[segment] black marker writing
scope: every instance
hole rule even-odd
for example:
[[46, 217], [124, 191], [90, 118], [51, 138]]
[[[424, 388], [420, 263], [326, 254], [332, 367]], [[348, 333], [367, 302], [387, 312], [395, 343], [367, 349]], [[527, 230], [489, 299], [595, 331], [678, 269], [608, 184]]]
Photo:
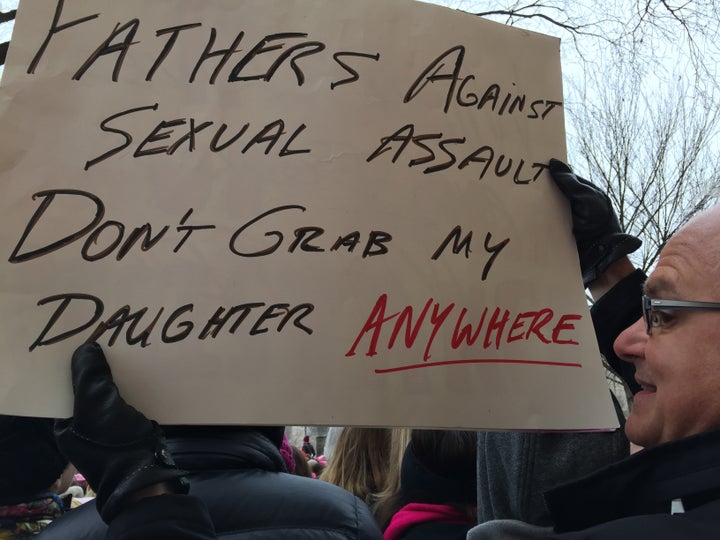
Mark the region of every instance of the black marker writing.
[[[503, 93], [500, 84], [492, 83], [486, 86], [483, 92], [467, 90], [468, 84], [476, 80], [476, 75], [472, 74], [463, 76], [461, 73], [466, 50], [464, 46], [459, 45], [449, 49], [440, 55], [428, 65], [411, 85], [404, 97], [403, 102], [408, 103], [414, 100], [429, 84], [442, 83], [448, 85], [445, 92], [443, 109], [446, 114], [453, 104], [463, 107], [474, 107], [479, 110], [489, 109], [498, 115], [520, 113], [524, 113], [527, 119], [544, 119], [557, 107], [562, 106], [562, 101], [540, 98], [528, 100], [526, 94]], [[446, 69], [446, 62], [453, 67]]]
[[[191, 153], [197, 148], [199, 136], [203, 131], [204, 143], [211, 152], [221, 152], [238, 142], [249, 131], [250, 123], [243, 124], [233, 133], [226, 135], [229, 125], [224, 122], [218, 125], [214, 120], [199, 121], [192, 117], [188, 118], [183, 117], [160, 121], [139, 143], [132, 154], [134, 158], [162, 155], [171, 156], [182, 149]], [[277, 119], [259, 128], [255, 127], [248, 135], [240, 152], [244, 154], [256, 146], [262, 147], [266, 156], [282, 141], [282, 145], [277, 153], [278, 158], [312, 152], [309, 148], [293, 147], [301, 142], [297, 140], [308, 126], [300, 124], [291, 132], [287, 131], [285, 121], [281, 119]], [[115, 127], [112, 123], [117, 120], [123, 119], [144, 111], [157, 111], [160, 105], [156, 104], [132, 108], [109, 116], [100, 123], [100, 130], [107, 133], [113, 133], [122, 137], [123, 142], [85, 163], [85, 170], [115, 155], [129, 147], [135, 141], [132, 133], [126, 129]]]
[[[53, 189], [39, 192], [33, 195], [33, 200], [39, 198], [43, 199], [23, 232], [9, 259], [10, 263], [20, 263], [46, 255], [69, 246], [87, 236], [81, 250], [82, 259], [89, 261], [96, 261], [107, 257], [117, 250], [116, 260], [122, 260], [132, 248], [140, 241], [140, 250], [149, 251], [161, 241], [171, 228], [167, 225], [162, 226], [157, 234], [153, 234], [151, 225], [147, 223], [133, 229], [125, 236], [126, 227], [123, 223], [113, 220], [103, 221], [105, 213], [105, 206], [102, 200], [92, 193], [70, 189]], [[94, 210], [94, 216], [87, 225], [39, 248], [26, 252], [21, 251], [33, 231], [57, 196], [66, 196], [88, 200], [91, 215]], [[172, 252], [178, 252], [194, 231], [214, 229], [216, 225], [185, 225], [193, 211], [191, 208], [182, 218], [176, 230], [183, 233]], [[103, 234], [111, 239], [103, 246], [100, 239]]]
[[[218, 45], [218, 30], [214, 27], [207, 27], [200, 21], [192, 21], [153, 30], [157, 41], [135, 39], [144, 23], [139, 17], [124, 21], [107, 24], [107, 36], [98, 43], [89, 43], [84, 58], [71, 65], [73, 80], [80, 81], [91, 71], [102, 70], [108, 63], [112, 63], [111, 82], [120, 82], [124, 66], [130, 60], [148, 62], [145, 81], [153, 81], [172, 54], [178, 42], [188, 35], [197, 40], [198, 31], [208, 35], [203, 49], [195, 55], [176, 57], [172, 61], [186, 63], [185, 68], [179, 73], [191, 83], [199, 81], [203, 70], [209, 68], [207, 83], [212, 85], [223, 76], [229, 84], [253, 81], [270, 82], [283, 70], [294, 76], [298, 88], [306, 82], [304, 64], [323, 62], [327, 64], [334, 61], [350, 73], [351, 77], [331, 83], [331, 88], [359, 80], [358, 72], [340, 59], [349, 56], [379, 59], [379, 55], [356, 51], [345, 51], [323, 54], [327, 47], [324, 42], [310, 38], [307, 32], [277, 32], [253, 39], [243, 30], [234, 31], [227, 47]], [[95, 13], [61, 24], [64, 0], [57, 0], [55, 12], [47, 35], [28, 66], [27, 73], [34, 74], [42, 61], [51, 62], [46, 57], [55, 36], [90, 21], [100, 24], [107, 23], [101, 13]]]
[[[545, 163], [533, 162], [529, 166], [523, 158], [513, 157], [497, 152], [492, 146], [482, 145], [470, 151], [464, 150], [462, 156], [465, 156], [457, 163], [457, 155], [467, 142], [466, 137], [446, 137], [441, 133], [417, 133], [414, 124], [407, 124], [388, 136], [381, 138], [381, 143], [365, 161], [370, 162], [387, 153], [392, 153], [391, 162], [396, 163], [403, 154], [409, 154], [407, 164], [411, 167], [432, 163], [434, 164], [423, 169], [423, 174], [432, 174], [456, 166], [459, 171], [471, 165], [480, 166], [479, 181], [489, 172], [498, 178], [510, 176], [515, 184], [526, 184], [536, 181], [547, 167]], [[430, 141], [435, 142], [438, 152], [430, 145]]]
[[[269, 332], [271, 323], [274, 319], [274, 330], [280, 334], [289, 325], [310, 336], [314, 330], [303, 320], [314, 311], [314, 304], [304, 303], [292, 306], [288, 303], [251, 302], [227, 307], [219, 306], [207, 319], [189, 318], [194, 309], [194, 304], [185, 304], [170, 311], [163, 306], [155, 310], [154, 314], [148, 315], [150, 308], [144, 307], [134, 311], [127, 305], [121, 307], [101, 321], [106, 309], [102, 299], [92, 295], [81, 293], [65, 293], [47, 297], [38, 301], [39, 307], [57, 302], [57, 307], [29, 349], [55, 344], [80, 334], [95, 325], [94, 330], [86, 337], [86, 341], [95, 341], [106, 337], [108, 346], [114, 345], [124, 331], [124, 341], [129, 345], [149, 346], [151, 335], [158, 335], [163, 343], [174, 343], [189, 338], [194, 332], [197, 339], [216, 338], [223, 329], [230, 334], [235, 334], [242, 325], [249, 336], [261, 335]], [[76, 312], [84, 309], [88, 320], [74, 327], [68, 328], [62, 326], [63, 316], [72, 303]], [[164, 322], [161, 327], [157, 325], [164, 317]]]
[[[269, 255], [276, 252], [281, 246], [288, 235], [292, 238], [287, 248], [287, 252], [294, 253], [298, 249], [303, 252], [323, 252], [327, 250], [334, 252], [342, 249], [352, 253], [357, 245], [361, 243], [361, 235], [359, 231], [354, 231], [339, 236], [334, 240], [324, 246], [318, 245], [315, 241], [326, 238], [326, 232], [323, 227], [315, 226], [305, 226], [296, 228], [292, 235], [276, 230], [265, 231], [261, 228], [264, 237], [275, 239], [264, 248], [253, 251], [242, 251], [238, 245], [247, 233], [253, 231], [252, 227], [273, 215], [294, 210], [305, 212], [306, 208], [300, 205], [284, 205], [269, 210], [260, 214], [243, 225], [234, 232], [231, 238], [229, 247], [231, 252], [241, 257], [257, 257]], [[372, 230], [367, 236], [361, 258], [365, 258], [388, 253], [388, 248], [386, 244], [392, 240], [392, 235], [383, 231]]]
[[[452, 253], [457, 254], [464, 250], [465, 258], [469, 258], [470, 256], [473, 233], [471, 230], [461, 240], [462, 232], [461, 226], [456, 226], [446, 237], [431, 257], [432, 260], [437, 260], [444, 252], [447, 247], [452, 241]], [[481, 280], [485, 281], [494, 262], [497, 257], [506, 245], [511, 241], [507, 238], [494, 245], [489, 245], [492, 238], [492, 233], [488, 232], [485, 237], [484, 246], [485, 252], [491, 254], [482, 271]]]
[[360, 76], [356, 70], [341, 59], [345, 57], [354, 57], [369, 58], [379, 62], [380, 53], [372, 54], [353, 52], [338, 52], [333, 55], [333, 59], [348, 72], [351, 76], [341, 80], [332, 82], [330, 86], [332, 90], [338, 86], [355, 82], [359, 80]]

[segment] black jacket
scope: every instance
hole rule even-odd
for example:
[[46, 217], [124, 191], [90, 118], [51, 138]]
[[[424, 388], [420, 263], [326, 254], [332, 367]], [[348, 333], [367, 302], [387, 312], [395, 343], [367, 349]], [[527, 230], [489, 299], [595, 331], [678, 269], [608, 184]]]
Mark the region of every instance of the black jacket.
[[[545, 497], [558, 531], [574, 531], [552, 537], [560, 540], [635, 540], [648, 537], [654, 540], [677, 539], [708, 540], [720, 538], [720, 431], [714, 431], [667, 443], [645, 450], [627, 459], [580, 480], [551, 491]], [[684, 512], [671, 515], [674, 499], [676, 511], [681, 500]]]
[[[226, 540], [298, 539], [361, 540], [382, 539], [382, 535], [369, 509], [362, 501], [343, 489], [315, 479], [288, 474], [278, 448], [268, 438], [256, 431], [240, 428], [230, 428], [213, 435], [212, 429], [202, 436], [168, 438], [168, 445], [178, 466], [189, 471], [190, 493], [204, 502], [209, 512], [218, 535]], [[93, 503], [88, 503], [52, 523], [41, 535], [42, 540], [63, 540], [104, 539], [107, 527], [101, 520]]]
[[143, 499], [131, 505], [120, 513], [111, 523], [105, 540], [217, 540], [217, 536], [206, 507], [200, 499], [187, 495], [163, 495]]

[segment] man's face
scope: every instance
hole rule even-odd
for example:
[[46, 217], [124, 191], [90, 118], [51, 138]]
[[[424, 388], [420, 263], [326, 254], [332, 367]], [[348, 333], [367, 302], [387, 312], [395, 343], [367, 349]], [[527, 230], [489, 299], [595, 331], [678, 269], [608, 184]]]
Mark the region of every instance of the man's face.
[[[720, 428], [720, 311], [664, 311], [659, 313], [660, 327], [652, 328], [652, 335], [647, 335], [645, 321], [641, 319], [624, 331], [615, 341], [614, 348], [619, 357], [635, 365], [637, 381], [643, 388], [635, 395], [633, 409], [625, 427], [626, 434], [632, 442], [645, 447], [652, 446], [714, 429]], [[720, 248], [716, 247], [720, 236], [720, 210], [713, 209], [684, 227], [668, 242], [646, 284], [646, 294], [652, 298], [720, 302], [720, 286], [715, 282], [720, 280]]]

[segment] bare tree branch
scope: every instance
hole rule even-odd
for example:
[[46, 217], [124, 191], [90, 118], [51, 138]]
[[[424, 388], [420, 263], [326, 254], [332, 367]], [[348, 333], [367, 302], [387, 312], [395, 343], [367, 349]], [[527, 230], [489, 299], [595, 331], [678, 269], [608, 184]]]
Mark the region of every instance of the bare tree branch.
[[574, 136], [571, 154], [577, 153], [582, 164], [576, 167], [578, 172], [606, 190], [617, 210], [623, 228], [643, 239], [643, 247], [634, 257], [637, 265], [647, 271], [654, 265], [663, 246], [679, 227], [696, 214], [717, 201], [720, 193], [720, 156], [709, 142], [717, 135], [720, 119], [717, 109], [698, 114], [694, 108], [697, 99], [706, 104], [713, 103], [711, 97], [691, 96], [680, 80], [661, 94], [644, 95], [640, 79], [631, 77], [620, 70], [613, 75], [604, 74], [595, 78], [594, 94], [584, 94], [586, 106], [571, 110], [575, 124], [584, 127]]

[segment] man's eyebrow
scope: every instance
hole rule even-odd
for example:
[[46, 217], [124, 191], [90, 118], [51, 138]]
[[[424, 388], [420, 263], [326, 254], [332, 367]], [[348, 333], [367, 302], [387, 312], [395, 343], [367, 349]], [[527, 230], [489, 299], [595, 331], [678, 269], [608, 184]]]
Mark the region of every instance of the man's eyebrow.
[[654, 297], [659, 294], [675, 294], [676, 290], [674, 284], [662, 278], [658, 278], [651, 281], [647, 280], [643, 286], [643, 291], [647, 296]]

